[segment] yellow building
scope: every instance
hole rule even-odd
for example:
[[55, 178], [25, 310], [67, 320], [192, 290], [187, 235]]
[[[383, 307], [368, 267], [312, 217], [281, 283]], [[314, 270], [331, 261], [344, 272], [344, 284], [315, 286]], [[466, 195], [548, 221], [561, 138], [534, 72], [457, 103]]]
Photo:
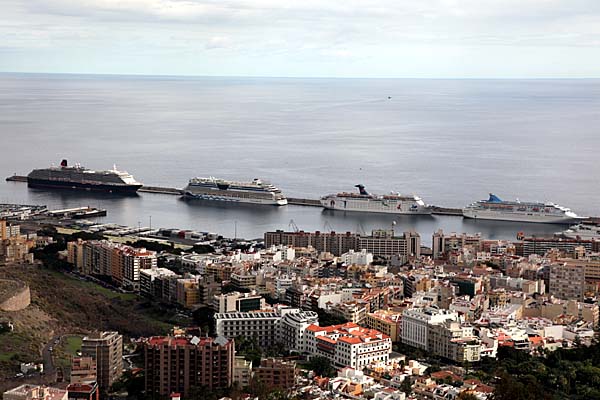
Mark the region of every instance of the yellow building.
[[402, 313], [389, 310], [379, 310], [367, 314], [364, 325], [369, 328], [377, 330], [391, 337], [392, 341], [396, 342], [400, 341], [402, 321], [401, 321]]

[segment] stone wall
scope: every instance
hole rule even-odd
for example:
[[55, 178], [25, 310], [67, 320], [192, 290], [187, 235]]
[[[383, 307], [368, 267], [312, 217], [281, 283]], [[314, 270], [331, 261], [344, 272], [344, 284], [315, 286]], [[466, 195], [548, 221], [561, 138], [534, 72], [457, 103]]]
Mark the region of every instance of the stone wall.
[[30, 290], [27, 284], [20, 281], [0, 279], [0, 311], [18, 311], [24, 309], [29, 306], [31, 299]]

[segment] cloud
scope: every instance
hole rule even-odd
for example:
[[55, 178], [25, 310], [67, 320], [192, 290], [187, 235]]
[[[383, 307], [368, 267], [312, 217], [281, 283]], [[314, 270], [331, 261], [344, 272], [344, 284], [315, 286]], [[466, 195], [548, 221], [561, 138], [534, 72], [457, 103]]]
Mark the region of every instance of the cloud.
[[[330, 66], [333, 60], [340, 60], [340, 71], [345, 69], [344, 61], [369, 60], [387, 64], [390, 71], [401, 73], [411, 64], [417, 70], [422, 68], [422, 60], [431, 60], [433, 70], [453, 61], [440, 57], [459, 57], [468, 52], [476, 51], [476, 58], [470, 61], [487, 68], [497, 48], [510, 48], [511, 58], [518, 58], [529, 48], [547, 48], [544, 58], [565, 48], [581, 48], [594, 63], [600, 59], [597, 48], [600, 41], [600, 1], [594, 0], [322, 0], [3, 0], [0, 33], [4, 47], [30, 52], [28, 60], [35, 59], [36, 49], [53, 49], [87, 70], [102, 70], [113, 59], [131, 59], [131, 64], [140, 66], [135, 57], [149, 54], [155, 56], [155, 69], [168, 70], [167, 60], [175, 61], [174, 57], [189, 58], [182, 65], [194, 65], [193, 71], [216, 53], [225, 58], [219, 59], [219, 71], [225, 66], [243, 66], [255, 70], [267, 68], [263, 63], [277, 68], [281, 76], [288, 67], [296, 72], [299, 63], [306, 64], [312, 75], [321, 62]], [[16, 58], [0, 59], [0, 69], [10, 69], [13, 64], [24, 68]], [[86, 54], [102, 55], [107, 60], [101, 65], [90, 66], [91, 60]], [[429, 52], [440, 53], [438, 61], [430, 57]], [[498, 62], [509, 62], [505, 57]], [[364, 64], [365, 74], [370, 69]], [[38, 69], [44, 69], [41, 61]]]

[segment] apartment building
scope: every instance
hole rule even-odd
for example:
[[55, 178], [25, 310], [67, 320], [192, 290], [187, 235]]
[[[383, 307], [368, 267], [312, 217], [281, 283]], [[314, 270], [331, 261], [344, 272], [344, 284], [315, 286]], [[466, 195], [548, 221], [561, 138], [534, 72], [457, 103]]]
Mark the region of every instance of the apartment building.
[[140, 294], [147, 297], [168, 302], [172, 300], [175, 302], [177, 297], [177, 280], [181, 277], [169, 269], [156, 267], [144, 269], [139, 272], [138, 284]]
[[449, 320], [439, 323], [430, 325], [428, 335], [428, 346], [427, 350], [432, 354], [460, 363], [465, 362], [476, 362], [480, 360], [481, 346], [481, 341], [474, 335], [472, 326], [463, 326], [460, 322]]
[[86, 383], [95, 382], [97, 379], [97, 367], [94, 358], [87, 356], [89, 357], [73, 357], [71, 363], [70, 379], [70, 383]]
[[411, 346], [427, 350], [429, 346], [429, 326], [441, 323], [448, 320], [455, 321], [459, 320], [458, 313], [432, 307], [424, 307], [404, 310], [402, 316], [402, 325], [401, 334], [402, 342]]
[[157, 259], [156, 252], [141, 248], [136, 248], [104, 240], [98, 241], [79, 241], [67, 243], [67, 261], [74, 265], [80, 273], [108, 276], [118, 285], [132, 289], [139, 290], [140, 271], [144, 269], [157, 268]]
[[81, 351], [83, 357], [90, 357], [95, 361], [96, 365], [97, 380], [100, 391], [104, 393], [108, 392], [109, 388], [121, 377], [123, 368], [122, 354], [123, 346], [122, 336], [116, 332], [102, 332], [92, 334], [83, 338]]
[[268, 358], [266, 359], [262, 359], [259, 367], [254, 369], [254, 376], [258, 381], [266, 386], [270, 390], [278, 388], [281, 389], [285, 389], [293, 387], [295, 383], [295, 375], [296, 367], [295, 362], [272, 358]]
[[319, 252], [328, 252], [336, 256], [340, 256], [353, 250], [359, 252], [363, 250], [375, 256], [389, 257], [394, 256], [401, 256], [404, 260], [411, 256], [420, 257], [421, 242], [419, 234], [415, 232], [406, 232], [401, 236], [395, 236], [394, 230], [376, 230], [369, 236], [349, 232], [343, 233], [332, 232], [328, 233], [317, 232], [311, 233], [302, 231], [298, 232], [286, 232], [280, 230], [265, 233], [265, 243], [266, 247], [277, 245], [291, 246], [297, 248], [313, 247]]
[[164, 398], [173, 393], [180, 393], [184, 399], [188, 397], [192, 388], [206, 387], [210, 390], [227, 388], [231, 386], [233, 378], [234, 359], [235, 351], [234, 341], [219, 337], [215, 338], [190, 336], [170, 336], [168, 337], [153, 337], [146, 340], [144, 344], [145, 374], [145, 389], [147, 394], [153, 398]]
[[401, 339], [402, 317], [402, 313], [389, 310], [378, 310], [372, 313], [368, 313], [364, 323], [366, 327], [380, 331], [391, 338], [393, 342], [399, 342]]
[[582, 301], [584, 297], [585, 279], [585, 266], [575, 263], [564, 263], [554, 263], [549, 266], [549, 294], [560, 299]]

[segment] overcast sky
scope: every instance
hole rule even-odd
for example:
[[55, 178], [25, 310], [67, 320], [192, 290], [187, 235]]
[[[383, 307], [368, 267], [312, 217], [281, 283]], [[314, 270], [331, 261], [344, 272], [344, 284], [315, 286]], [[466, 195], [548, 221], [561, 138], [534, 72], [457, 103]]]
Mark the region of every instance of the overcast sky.
[[135, 74], [274, 76], [403, 77], [498, 77], [600, 77], [600, 0], [244, 0], [0, 0], [0, 71]]

